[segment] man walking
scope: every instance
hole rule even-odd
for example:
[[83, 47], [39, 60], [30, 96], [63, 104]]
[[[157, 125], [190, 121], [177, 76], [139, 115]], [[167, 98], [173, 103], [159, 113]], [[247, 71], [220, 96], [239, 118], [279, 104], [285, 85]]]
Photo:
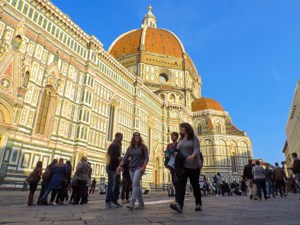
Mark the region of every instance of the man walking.
[[[298, 191], [300, 188], [300, 160], [297, 155], [298, 154], [294, 152], [293, 154], [292, 152], [292, 157], [294, 161], [293, 163], [293, 167], [289, 169], [293, 169], [292, 170], [295, 175], [295, 180], [297, 187], [298, 185]], [[300, 201], [300, 198], [299, 199]]]
[[283, 194], [286, 198], [285, 187], [285, 181], [283, 180], [286, 180], [286, 176], [284, 171], [280, 166], [279, 168], [279, 164], [276, 161], [275, 165], [275, 168], [273, 170], [274, 179], [276, 183], [276, 189], [278, 189], [281, 197], [283, 197]]
[[273, 181], [274, 179], [273, 172], [270, 168], [270, 165], [268, 164], [266, 164], [265, 173], [266, 181], [266, 185], [267, 197], [270, 198], [271, 194], [275, 199], [275, 196], [273, 188]]
[[95, 177], [92, 181], [92, 182], [89, 194], [94, 194], [96, 185], [96, 180]]
[[122, 145], [123, 135], [122, 133], [117, 133], [115, 134], [115, 138], [114, 140], [109, 147], [107, 153], [107, 162], [106, 171], [108, 175], [108, 183], [106, 197], [106, 204], [107, 208], [115, 208], [120, 207], [122, 206], [118, 203], [120, 183], [120, 175], [118, 175], [116, 170], [120, 162], [121, 158], [121, 149]]
[[253, 176], [252, 169], [254, 165], [253, 166], [252, 159], [249, 159], [248, 162], [248, 166], [247, 164], [244, 168], [243, 174], [243, 178], [246, 182], [250, 196], [250, 198], [251, 200], [254, 196], [256, 192], [255, 187], [255, 185], [253, 181]]

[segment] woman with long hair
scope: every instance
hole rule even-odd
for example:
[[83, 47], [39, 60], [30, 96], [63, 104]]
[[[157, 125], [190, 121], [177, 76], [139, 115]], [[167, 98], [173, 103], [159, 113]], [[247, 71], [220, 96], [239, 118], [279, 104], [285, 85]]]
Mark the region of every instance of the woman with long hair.
[[144, 173], [149, 160], [149, 155], [148, 150], [146, 146], [143, 142], [141, 135], [139, 132], [134, 132], [130, 144], [129, 148], [128, 148], [124, 157], [117, 169], [117, 172], [120, 173], [123, 169], [123, 165], [129, 161], [129, 171], [132, 182], [132, 192], [130, 202], [127, 206], [130, 210], [133, 210], [135, 206], [135, 201], [138, 200], [139, 202], [138, 207], [136, 207], [136, 209], [140, 209], [144, 208], [144, 203], [141, 188], [141, 180], [142, 176]]
[[42, 173], [42, 161], [38, 161], [35, 168], [29, 175], [26, 179], [27, 182], [29, 182], [30, 190], [29, 196], [28, 197], [28, 201], [27, 205], [30, 206], [34, 206], [33, 202], [34, 194], [37, 188], [38, 182], [40, 181]]
[[[177, 178], [175, 187], [176, 191], [176, 204], [170, 204], [171, 209], [176, 210], [174, 211], [182, 212], [184, 204], [184, 200], [186, 191], [187, 179], [189, 178], [190, 182], [192, 186], [195, 199], [196, 206], [195, 211], [201, 211], [202, 209], [201, 194], [200, 190], [199, 181], [200, 171], [202, 167], [202, 162], [200, 156], [200, 146], [198, 138], [195, 136], [194, 131], [191, 125], [187, 123], [181, 123], [179, 127], [180, 129], [180, 139], [177, 145], [177, 149], [178, 153], [176, 157], [175, 165], [175, 169], [176, 177]], [[178, 157], [182, 158], [183, 167], [179, 174], [176, 169]]]

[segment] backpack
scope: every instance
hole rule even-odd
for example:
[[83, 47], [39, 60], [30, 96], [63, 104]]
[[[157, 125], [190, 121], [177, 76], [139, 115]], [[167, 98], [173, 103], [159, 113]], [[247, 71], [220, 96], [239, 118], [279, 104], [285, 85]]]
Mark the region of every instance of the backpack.
[[50, 179], [52, 174], [51, 175], [51, 170], [50, 166], [47, 166], [46, 170], [45, 171], [42, 175], [42, 179], [45, 180], [49, 180]]

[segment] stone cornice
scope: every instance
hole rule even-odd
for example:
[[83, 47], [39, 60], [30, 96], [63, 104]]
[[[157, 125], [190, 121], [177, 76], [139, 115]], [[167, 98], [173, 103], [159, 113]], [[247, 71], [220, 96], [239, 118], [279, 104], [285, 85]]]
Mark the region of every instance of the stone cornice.
[[116, 69], [126, 76], [128, 79], [134, 83], [136, 79], [136, 77], [132, 74], [122, 65], [111, 55], [102, 48], [98, 53], [98, 57], [102, 58], [103, 59], [111, 65], [113, 65], [115, 68]]
[[93, 36], [90, 36], [81, 29], [77, 24], [73, 22], [68, 15], [64, 13], [57, 7], [54, 4], [47, 0], [29, 0], [28, 2], [30, 3], [35, 7], [46, 15], [56, 23], [64, 28], [76, 37], [78, 38], [86, 44], [88, 44], [91, 40], [95, 46], [100, 49], [104, 46], [103, 45], [98, 39]]
[[193, 117], [201, 116], [205, 115], [216, 116], [223, 116], [227, 117], [225, 116], [229, 117], [229, 113], [225, 111], [221, 112], [223, 111], [209, 110], [203, 110], [199, 111], [193, 112]]

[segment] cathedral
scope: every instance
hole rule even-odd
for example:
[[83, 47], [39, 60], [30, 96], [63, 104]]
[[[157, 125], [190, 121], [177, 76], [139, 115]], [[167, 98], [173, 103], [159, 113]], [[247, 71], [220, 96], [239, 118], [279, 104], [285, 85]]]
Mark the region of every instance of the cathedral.
[[202, 174], [210, 178], [219, 171], [226, 181], [239, 180], [244, 167], [252, 156], [251, 142], [246, 133], [234, 126], [228, 113], [217, 100], [201, 96], [202, 81], [195, 65], [178, 37], [169, 30], [158, 28], [151, 6], [143, 19], [141, 27], [122, 34], [105, 50], [100, 40], [86, 33], [49, 0], [0, 0], [0, 166], [0, 181], [23, 181], [25, 176], [33, 169], [37, 161], [43, 161], [43, 169], [55, 158], [63, 158], [71, 161], [76, 166], [82, 156], [86, 156], [92, 165], [92, 177], [98, 180], [105, 177], [106, 151], [116, 132], [121, 132], [124, 136], [122, 152], [125, 152], [134, 131], [139, 131], [149, 149], [150, 159], [143, 181], [143, 187], [158, 188], [169, 186], [171, 182], [170, 174], [164, 166], [164, 150], [170, 139], [171, 132], [179, 130], [179, 123], [186, 122], [192, 124], [199, 139], [204, 159]]

